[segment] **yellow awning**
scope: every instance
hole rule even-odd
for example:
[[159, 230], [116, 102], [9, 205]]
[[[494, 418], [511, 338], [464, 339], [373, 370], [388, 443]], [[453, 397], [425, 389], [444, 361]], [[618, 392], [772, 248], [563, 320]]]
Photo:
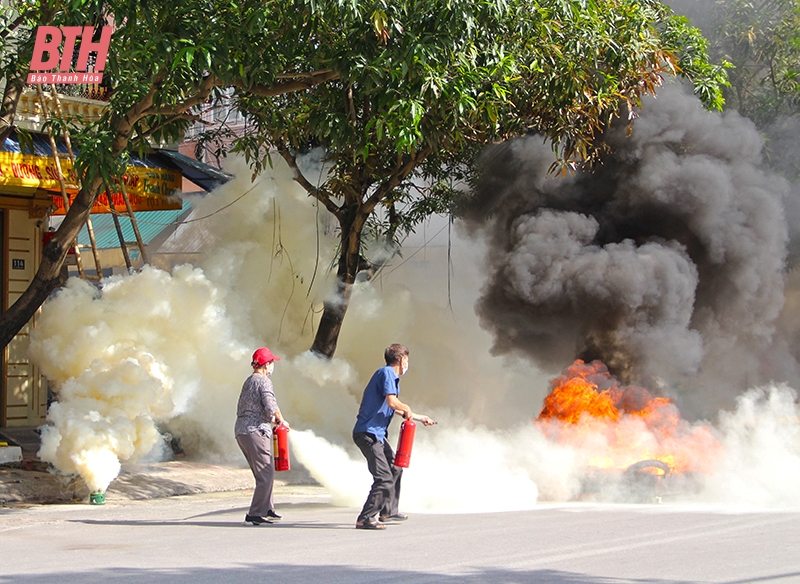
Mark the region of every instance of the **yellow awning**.
[[[50, 191], [53, 197], [55, 208], [54, 215], [64, 214], [64, 205], [56, 166], [52, 157], [48, 157], [0, 151], [0, 191], [33, 197], [37, 190]], [[165, 168], [132, 165], [127, 167], [126, 174], [122, 177], [133, 211], [169, 210], [181, 208], [180, 192], [182, 176], [180, 170]], [[69, 157], [59, 157], [67, 193], [73, 200], [79, 188]], [[94, 206], [91, 213], [109, 213], [108, 196], [103, 192]], [[113, 193], [112, 200], [116, 210], [122, 212], [127, 210], [121, 195]]]

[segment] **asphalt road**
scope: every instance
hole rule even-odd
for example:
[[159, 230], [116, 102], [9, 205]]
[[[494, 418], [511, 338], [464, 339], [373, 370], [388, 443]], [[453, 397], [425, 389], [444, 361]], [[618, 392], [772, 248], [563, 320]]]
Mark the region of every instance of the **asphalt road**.
[[157, 583], [190, 584], [242, 582], [305, 583], [509, 583], [596, 584], [658, 582], [662, 584], [693, 583], [800, 583], [800, 511], [751, 511], [665, 505], [543, 505], [534, 511], [463, 515], [418, 514], [381, 532], [354, 530], [355, 509], [336, 508], [326, 503], [300, 499], [277, 506], [285, 518], [278, 524], [260, 527], [244, 526], [242, 522], [249, 500], [247, 493], [226, 493], [113, 503], [102, 506], [79, 505], [41, 506], [0, 509], [0, 583]]

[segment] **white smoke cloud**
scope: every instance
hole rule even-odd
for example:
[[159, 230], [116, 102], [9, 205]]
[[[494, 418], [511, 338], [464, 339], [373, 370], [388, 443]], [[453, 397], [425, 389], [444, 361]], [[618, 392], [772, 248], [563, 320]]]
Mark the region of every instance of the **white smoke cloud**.
[[[94, 489], [103, 491], [119, 470], [119, 461], [135, 460], [162, 446], [161, 430], [179, 436], [186, 455], [206, 460], [243, 463], [232, 433], [239, 388], [248, 373], [250, 352], [259, 345], [269, 345], [281, 358], [273, 378], [280, 405], [295, 430], [290, 434], [297, 456], [318, 480], [337, 493], [337, 485], [350, 485], [347, 466], [325, 463], [336, 449], [348, 458], [363, 483], [366, 468], [350, 437], [362, 390], [373, 370], [382, 365], [383, 348], [392, 342], [403, 341], [412, 348], [412, 371], [403, 380], [403, 396], [416, 410], [447, 413], [457, 402], [467, 411], [453, 416], [454, 421], [465, 415], [499, 428], [510, 421], [519, 422], [520, 406], [527, 420], [538, 408], [547, 383], [529, 365], [492, 357], [479, 347], [488, 345], [488, 335], [478, 328], [470, 310], [475, 292], [453, 294], [454, 306], [447, 308], [447, 296], [440, 296], [436, 302], [413, 297], [420, 284], [414, 272], [382, 280], [393, 285], [382, 291], [379, 286], [358, 284], [340, 338], [340, 350], [331, 362], [320, 359], [307, 351], [312, 339], [313, 308], [331, 289], [326, 271], [335, 245], [303, 192], [292, 182], [288, 169], [279, 163], [273, 172], [257, 180], [257, 186], [240, 202], [214, 214], [253, 186], [248, 180], [240, 178], [206, 198], [194, 216], [211, 218], [198, 222], [203, 227], [201, 240], [212, 243], [200, 267], [178, 266], [172, 273], [146, 267], [141, 273], [105, 280], [99, 290], [76, 279], [45, 306], [31, 345], [32, 356], [58, 390], [58, 401], [50, 411], [41, 456], [64, 472], [79, 473]], [[351, 500], [366, 497], [364, 489], [338, 488], [350, 493]], [[478, 262], [471, 256], [463, 269], [473, 274]], [[242, 177], [250, 176], [241, 161], [232, 168]], [[174, 237], [191, 239], [196, 236], [182, 227]], [[309, 245], [319, 224], [321, 246]], [[470, 320], [466, 326], [457, 322], [453, 309]], [[496, 399], [486, 395], [486, 387], [494, 387]], [[445, 500], [446, 494], [433, 492], [429, 496]], [[424, 447], [416, 456], [425, 461]], [[441, 247], [430, 250], [432, 255], [445, 250]]]
[[212, 403], [223, 416], [236, 415], [230, 404], [235, 388], [229, 388], [227, 399], [220, 396], [219, 371], [226, 369], [243, 374], [247, 369], [244, 358], [247, 349], [234, 341], [219, 291], [206, 279], [201, 270], [182, 265], [171, 274], [147, 267], [135, 275], [113, 277], [103, 282], [99, 290], [82, 280], [74, 279], [43, 307], [39, 328], [32, 332], [30, 354], [59, 392], [58, 401], [51, 406], [42, 438], [41, 459], [52, 463], [63, 472], [80, 474], [93, 490], [104, 490], [119, 471], [119, 461], [138, 459], [160, 446], [162, 439], [158, 426], [177, 416], [195, 412], [199, 403]]
[[[550, 377], [520, 357], [491, 355], [492, 334], [481, 329], [472, 308], [485, 279], [484, 242], [456, 234], [449, 266], [446, 234], [411, 255], [412, 244], [373, 283], [356, 285], [334, 360], [327, 362], [307, 352], [312, 340], [315, 315], [332, 286], [328, 269], [336, 247], [323, 210], [316, 209], [279, 160], [274, 169], [251, 184], [247, 167], [237, 160], [228, 168], [240, 177], [206, 197], [194, 215], [211, 217], [177, 230], [174, 243], [201, 239], [208, 242], [198, 267], [180, 266], [170, 273], [152, 268], [104, 282], [100, 290], [76, 280], [45, 305], [31, 344], [32, 357], [58, 389], [58, 402], [51, 408], [40, 455], [64, 472], [80, 474], [94, 490], [104, 490], [117, 474], [120, 461], [133, 460], [161, 447], [166, 430], [179, 437], [189, 457], [241, 465], [245, 464], [233, 437], [236, 400], [254, 348], [266, 345], [282, 358], [272, 376], [278, 400], [293, 429], [290, 435], [294, 466], [299, 464], [332, 493], [335, 503], [359, 508], [366, 496], [372, 478], [350, 435], [365, 382], [382, 362], [383, 347], [400, 341], [411, 348], [411, 367], [401, 384], [401, 396], [415, 411], [436, 417], [440, 425], [418, 429], [411, 464], [404, 474], [402, 505], [405, 510], [437, 512], [527, 509], [541, 500], [564, 501], [585, 496], [587, 450], [547, 439], [532, 421], [541, 408]], [[597, 248], [565, 246], [544, 257], [537, 236], [523, 231], [519, 241], [528, 250], [515, 266], [518, 287], [557, 297], [551, 288], [560, 285], [567, 302], [588, 302], [572, 279], [557, 280], [548, 271], [576, 269], [567, 259], [592, 265], [592, 255], [605, 258], [592, 283], [609, 297], [625, 296], [631, 324], [625, 335], [651, 348], [661, 345], [663, 354], [696, 355], [699, 351], [693, 327], [687, 325], [697, 273], [686, 247], [665, 242]], [[746, 454], [757, 456], [760, 442], [743, 440], [737, 451], [733, 423], [722, 421], [718, 436], [732, 454], [707, 483], [705, 500], [746, 502], [748, 481], [759, 480], [759, 471], [746, 469]], [[599, 226], [584, 213], [552, 216], [588, 238]], [[762, 481], [769, 493], [752, 498], [758, 504], [793, 504], [793, 496]], [[738, 476], [742, 489], [722, 489], [730, 472]], [[795, 464], [799, 456], [787, 446], [782, 464]], [[634, 264], [638, 273], [628, 277], [621, 266]], [[399, 422], [393, 422], [389, 440], [396, 441]], [[544, 215], [520, 220], [535, 225]], [[720, 257], [731, 257], [723, 240]], [[448, 297], [447, 272], [453, 276]], [[673, 327], [666, 339], [658, 333]]]
[[796, 488], [800, 481], [800, 408], [797, 402], [797, 392], [785, 385], [772, 385], [751, 390], [737, 398], [737, 407], [734, 412], [721, 412], [719, 424], [723, 449], [719, 465], [715, 473], [706, 479], [704, 491], [701, 498], [707, 501], [761, 507], [800, 506], [800, 491]]

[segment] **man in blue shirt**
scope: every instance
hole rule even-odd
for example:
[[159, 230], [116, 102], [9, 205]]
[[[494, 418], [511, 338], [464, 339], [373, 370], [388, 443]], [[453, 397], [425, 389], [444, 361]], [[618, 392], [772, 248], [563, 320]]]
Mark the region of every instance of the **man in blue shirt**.
[[[398, 512], [398, 506], [402, 469], [393, 465], [394, 453], [386, 438], [386, 432], [394, 414], [402, 415], [404, 419], [415, 419], [427, 426], [436, 423], [427, 416], [414, 414], [409, 406], [399, 400], [399, 378], [408, 371], [409, 351], [404, 345], [392, 344], [384, 352], [386, 365], [375, 372], [365, 388], [353, 433], [353, 439], [367, 460], [369, 470], [374, 479], [370, 492], [356, 523], [357, 529], [384, 529], [387, 521], [401, 521], [407, 519], [407, 515]], [[380, 522], [374, 521], [374, 516], [379, 513]]]

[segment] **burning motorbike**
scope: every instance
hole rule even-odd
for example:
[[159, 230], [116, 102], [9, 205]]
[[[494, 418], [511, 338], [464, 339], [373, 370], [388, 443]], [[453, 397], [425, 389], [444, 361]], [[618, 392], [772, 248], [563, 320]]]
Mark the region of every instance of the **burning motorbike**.
[[606, 500], [636, 502], [653, 502], [681, 494], [698, 492], [702, 487], [704, 475], [712, 469], [721, 447], [707, 425], [689, 423], [682, 419], [677, 407], [669, 398], [653, 396], [646, 388], [635, 386], [621, 386], [599, 360], [587, 364], [578, 359], [550, 384], [551, 390], [535, 423], [549, 440], [572, 447], [583, 460], [579, 500]]

